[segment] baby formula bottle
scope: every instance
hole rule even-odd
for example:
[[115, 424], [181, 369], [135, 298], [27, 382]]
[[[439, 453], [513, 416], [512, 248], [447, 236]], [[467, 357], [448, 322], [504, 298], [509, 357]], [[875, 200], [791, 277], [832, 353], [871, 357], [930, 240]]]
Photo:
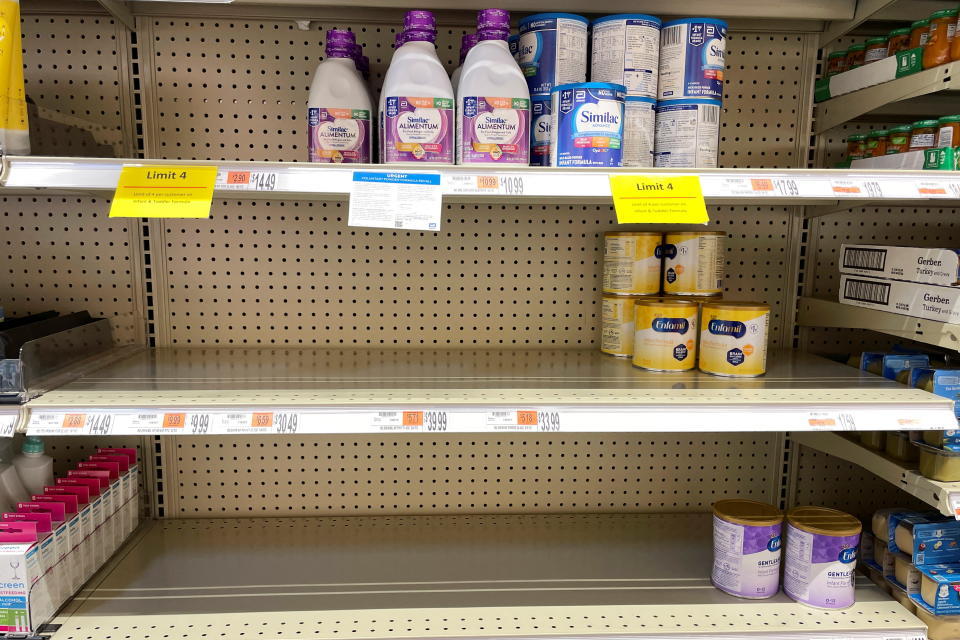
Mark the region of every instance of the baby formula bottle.
[[451, 75], [451, 80], [452, 88], [456, 94], [465, 59], [467, 54], [478, 42], [478, 34], [473, 34], [466, 34], [462, 36], [459, 58], [459, 66], [455, 69]]
[[466, 55], [458, 91], [458, 108], [459, 118], [457, 154], [459, 164], [490, 163], [528, 165], [530, 160], [530, 96], [526, 80], [509, 51], [506, 39], [509, 35], [509, 12], [499, 9], [485, 9], [478, 13], [478, 43]]
[[381, 98], [381, 119], [383, 126], [381, 161], [386, 164], [407, 163], [454, 164], [454, 95], [450, 80], [436, 53], [435, 46], [436, 33], [434, 15], [428, 11], [409, 11], [405, 17], [402, 44], [395, 52], [385, 78]]
[[313, 162], [330, 163], [367, 163], [371, 161], [372, 144], [371, 115], [372, 106], [370, 96], [353, 59], [354, 33], [342, 30], [329, 30], [327, 34], [326, 59], [318, 65], [314, 75], [308, 100], [309, 161]]

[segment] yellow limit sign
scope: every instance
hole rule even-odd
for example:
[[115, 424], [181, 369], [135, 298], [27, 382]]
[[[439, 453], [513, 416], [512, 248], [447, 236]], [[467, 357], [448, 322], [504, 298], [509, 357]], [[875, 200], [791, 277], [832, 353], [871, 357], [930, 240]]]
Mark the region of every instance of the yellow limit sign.
[[664, 177], [649, 175], [610, 175], [609, 179], [618, 223], [623, 224], [639, 223], [662, 224], [705, 224], [709, 220], [698, 176], [682, 176]]
[[110, 217], [176, 218], [209, 218], [217, 170], [216, 166], [191, 166], [157, 165], [153, 166], [131, 166], [122, 168], [110, 212]]

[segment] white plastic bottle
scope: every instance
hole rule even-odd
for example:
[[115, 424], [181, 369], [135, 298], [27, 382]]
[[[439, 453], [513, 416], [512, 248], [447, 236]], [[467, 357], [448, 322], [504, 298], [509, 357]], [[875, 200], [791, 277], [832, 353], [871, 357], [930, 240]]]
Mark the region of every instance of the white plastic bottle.
[[509, 12], [499, 9], [485, 9], [478, 13], [478, 43], [466, 54], [459, 82], [457, 108], [459, 115], [458, 123], [457, 158], [459, 164], [483, 164], [487, 163], [529, 165], [530, 151], [530, 96], [526, 79], [509, 50], [507, 40], [509, 36]]
[[314, 75], [308, 100], [309, 158], [311, 162], [330, 163], [367, 163], [371, 161], [372, 143], [371, 115], [372, 105], [369, 92], [353, 60], [354, 33], [342, 30], [331, 30], [327, 32], [326, 59], [318, 65]]
[[395, 52], [385, 78], [381, 98], [382, 144], [383, 154], [380, 159], [384, 164], [409, 163], [454, 164], [455, 126], [454, 95], [450, 80], [436, 53], [434, 42], [436, 38], [435, 21], [430, 11], [412, 11], [407, 13], [402, 45]]
[[44, 454], [44, 444], [40, 437], [33, 436], [26, 436], [21, 449], [21, 454], [14, 457], [12, 462], [25, 489], [30, 495], [43, 494], [43, 487], [54, 485], [53, 461], [51, 457]]
[[472, 34], [463, 34], [461, 41], [461, 45], [459, 59], [459, 66], [455, 69], [451, 75], [451, 84], [455, 93], [457, 92], [465, 58], [471, 49], [478, 43], [478, 35], [474, 33]]
[[12, 439], [5, 439], [0, 446], [0, 502], [6, 502], [8, 509], [14, 508], [18, 502], [25, 502], [29, 500], [30, 496], [20, 478], [16, 467], [11, 463], [12, 455]]

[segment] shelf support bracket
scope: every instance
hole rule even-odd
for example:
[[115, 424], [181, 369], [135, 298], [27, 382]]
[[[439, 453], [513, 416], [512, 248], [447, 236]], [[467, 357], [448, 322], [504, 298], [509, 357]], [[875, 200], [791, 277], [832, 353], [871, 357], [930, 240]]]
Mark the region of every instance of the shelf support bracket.
[[896, 2], [896, 0], [858, 0], [853, 20], [833, 21], [828, 22], [820, 36], [819, 46], [822, 48], [856, 28], [879, 12]]
[[135, 19], [130, 9], [125, 0], [98, 0], [99, 4], [111, 15], [125, 25], [131, 31], [135, 30]]

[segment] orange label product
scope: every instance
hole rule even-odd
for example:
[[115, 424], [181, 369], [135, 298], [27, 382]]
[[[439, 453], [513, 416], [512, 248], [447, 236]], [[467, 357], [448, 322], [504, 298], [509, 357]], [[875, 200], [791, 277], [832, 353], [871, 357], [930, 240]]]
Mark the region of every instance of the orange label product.
[[912, 49], [923, 47], [927, 42], [929, 35], [930, 22], [929, 19], [924, 19], [912, 23], [910, 29], [910, 37], [909, 48]]
[[849, 69], [854, 69], [864, 65], [866, 45], [862, 43], [850, 46], [847, 51], [847, 64]]
[[956, 30], [959, 9], [948, 9], [935, 12], [930, 17], [930, 26], [928, 39], [923, 49], [922, 67], [927, 69], [951, 62], [951, 48]]
[[911, 29], [906, 27], [893, 30], [888, 35], [888, 41], [887, 56], [892, 56], [902, 51], [910, 49]]
[[922, 120], [913, 123], [911, 126], [911, 137], [909, 151], [916, 151], [929, 149], [935, 147], [938, 124], [938, 120]]
[[887, 57], [888, 41], [888, 37], [877, 37], [866, 40], [865, 47], [866, 45], [864, 60], [864, 64], [868, 64], [879, 61]]
[[888, 130], [886, 148], [885, 153], [888, 155], [902, 153], [909, 151], [912, 128], [910, 124], [893, 127]]

